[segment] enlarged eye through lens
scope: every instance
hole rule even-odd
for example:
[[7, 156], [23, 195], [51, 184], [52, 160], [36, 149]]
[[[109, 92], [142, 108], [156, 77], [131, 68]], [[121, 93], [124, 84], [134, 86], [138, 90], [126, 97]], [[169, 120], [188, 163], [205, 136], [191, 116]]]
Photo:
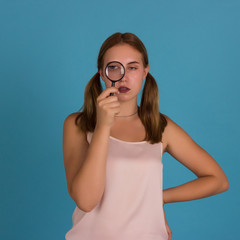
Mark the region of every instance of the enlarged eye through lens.
[[119, 66], [115, 65], [110, 65], [109, 64], [108, 69], [113, 71], [114, 69], [115, 71], [119, 69]]
[[124, 67], [120, 62], [114, 61], [115, 62], [111, 62], [107, 64], [105, 71], [107, 78], [112, 81], [118, 81], [122, 79], [125, 73], [125, 71]]

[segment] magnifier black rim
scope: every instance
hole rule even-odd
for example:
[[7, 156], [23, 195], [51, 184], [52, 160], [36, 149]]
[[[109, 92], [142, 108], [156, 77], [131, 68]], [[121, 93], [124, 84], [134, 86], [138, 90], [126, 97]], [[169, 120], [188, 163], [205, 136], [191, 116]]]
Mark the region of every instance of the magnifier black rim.
[[[110, 81], [114, 81], [115, 82], [119, 81], [124, 77], [125, 73], [125, 69], [122, 63], [118, 61], [112, 61], [108, 63], [105, 68], [105, 75]], [[106, 70], [109, 64], [114, 63], [115, 62], [121, 64], [124, 70], [124, 73], [122, 77], [118, 80], [113, 80], [108, 77], [106, 73]]]

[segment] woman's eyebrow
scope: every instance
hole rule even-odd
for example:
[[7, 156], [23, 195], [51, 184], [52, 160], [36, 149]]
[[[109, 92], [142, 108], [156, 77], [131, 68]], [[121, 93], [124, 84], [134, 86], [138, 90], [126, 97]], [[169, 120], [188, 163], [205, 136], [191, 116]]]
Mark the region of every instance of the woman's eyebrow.
[[131, 61], [133, 62], [126, 63], [128, 64], [126, 65], [135, 63], [140, 64], [140, 63], [136, 61]]

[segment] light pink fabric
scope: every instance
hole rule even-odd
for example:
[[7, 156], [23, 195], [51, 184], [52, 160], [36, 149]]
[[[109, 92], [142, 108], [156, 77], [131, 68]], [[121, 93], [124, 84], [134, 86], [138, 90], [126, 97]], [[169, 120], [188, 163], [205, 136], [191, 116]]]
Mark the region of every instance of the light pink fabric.
[[[106, 170], [106, 181], [105, 190], [102, 199], [94, 209], [90, 212], [85, 212], [81, 210], [76, 206], [72, 216], [73, 227], [65, 234], [66, 240], [168, 240], [168, 234], [165, 225], [162, 202], [162, 172], [163, 168], [162, 161], [162, 143], [152, 144], [145, 141], [141, 142], [128, 142], [120, 140], [110, 136], [109, 143], [109, 149]], [[90, 131], [87, 135], [88, 142], [91, 143], [92, 134]]]

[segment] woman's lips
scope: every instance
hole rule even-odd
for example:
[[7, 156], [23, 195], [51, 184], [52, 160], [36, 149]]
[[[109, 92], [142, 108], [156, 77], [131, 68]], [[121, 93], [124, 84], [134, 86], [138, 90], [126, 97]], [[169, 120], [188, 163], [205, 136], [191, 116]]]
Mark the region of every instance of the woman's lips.
[[120, 93], [125, 93], [129, 91], [130, 89], [126, 87], [119, 87], [118, 89]]

